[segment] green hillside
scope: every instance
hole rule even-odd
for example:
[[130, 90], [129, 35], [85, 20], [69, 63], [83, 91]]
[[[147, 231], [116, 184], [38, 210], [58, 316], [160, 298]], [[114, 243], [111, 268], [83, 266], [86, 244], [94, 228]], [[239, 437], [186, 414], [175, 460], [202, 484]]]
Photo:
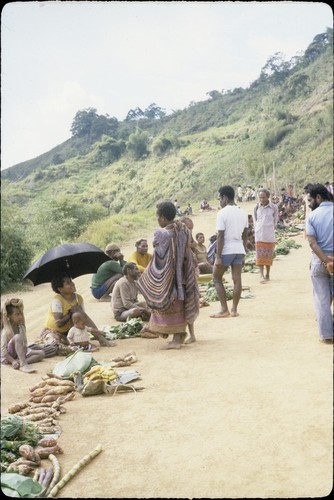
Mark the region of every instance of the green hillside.
[[300, 194], [306, 182], [324, 182], [332, 179], [333, 155], [333, 90], [332, 29], [317, 35], [303, 55], [286, 62], [280, 53], [273, 55], [261, 71], [259, 78], [246, 89], [241, 88], [225, 91], [210, 90], [207, 101], [198, 102], [167, 116], [154, 103], [147, 111], [131, 110], [126, 120], [119, 122], [114, 118], [96, 115], [95, 110], [89, 109], [77, 113], [72, 126], [73, 135], [69, 140], [36, 158], [11, 167], [2, 173], [2, 230], [8, 228], [9, 221], [14, 218], [18, 230], [35, 257], [63, 241], [86, 240], [101, 246], [112, 239], [123, 241], [138, 227], [154, 223], [154, 207], [160, 199], [177, 199], [183, 208], [189, 201], [196, 208], [203, 197], [213, 201], [221, 184], [252, 186], [265, 185], [277, 193], [290, 182]]

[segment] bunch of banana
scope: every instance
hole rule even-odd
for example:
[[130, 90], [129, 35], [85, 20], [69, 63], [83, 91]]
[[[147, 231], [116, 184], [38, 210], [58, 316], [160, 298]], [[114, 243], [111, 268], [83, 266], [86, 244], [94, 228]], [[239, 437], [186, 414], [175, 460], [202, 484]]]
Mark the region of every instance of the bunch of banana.
[[90, 369], [87, 373], [84, 374], [84, 384], [85, 384], [90, 381], [96, 381], [100, 380], [105, 381], [110, 381], [116, 379], [118, 376], [114, 369], [110, 366], [106, 366], [96, 365], [94, 367]]

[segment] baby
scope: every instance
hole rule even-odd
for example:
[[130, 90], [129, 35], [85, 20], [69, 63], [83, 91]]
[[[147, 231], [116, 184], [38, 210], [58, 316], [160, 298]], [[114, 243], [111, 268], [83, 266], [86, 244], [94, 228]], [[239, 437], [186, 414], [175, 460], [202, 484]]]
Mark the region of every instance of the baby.
[[95, 351], [99, 348], [89, 342], [90, 337], [89, 334], [93, 329], [93, 328], [86, 326], [84, 317], [81, 312], [76, 312], [72, 314], [73, 327], [71, 327], [67, 335], [67, 339], [72, 350], [75, 351], [79, 349], [86, 351]]

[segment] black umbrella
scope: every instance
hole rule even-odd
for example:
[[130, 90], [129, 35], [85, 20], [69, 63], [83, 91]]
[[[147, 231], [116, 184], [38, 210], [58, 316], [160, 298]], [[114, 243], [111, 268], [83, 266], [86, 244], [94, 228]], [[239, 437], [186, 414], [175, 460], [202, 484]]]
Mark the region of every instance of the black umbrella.
[[111, 259], [98, 247], [89, 243], [81, 242], [83, 243], [68, 243], [49, 249], [45, 254], [32, 264], [32, 265], [22, 279], [29, 279], [35, 286], [44, 283], [50, 283], [56, 273], [63, 272], [67, 272], [72, 279], [85, 274], [95, 273], [100, 265]]

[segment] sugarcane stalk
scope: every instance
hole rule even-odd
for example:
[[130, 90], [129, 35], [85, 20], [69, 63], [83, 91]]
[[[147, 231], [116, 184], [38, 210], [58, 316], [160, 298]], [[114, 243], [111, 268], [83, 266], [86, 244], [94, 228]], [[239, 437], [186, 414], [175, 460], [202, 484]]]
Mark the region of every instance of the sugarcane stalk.
[[57, 494], [69, 481], [73, 477], [86, 465], [102, 451], [102, 446], [100, 443], [94, 450], [82, 458], [78, 463], [74, 465], [70, 471], [66, 473], [64, 477], [52, 488], [46, 498], [54, 498]]
[[52, 464], [53, 470], [53, 476], [51, 481], [44, 494], [45, 497], [47, 497], [56, 484], [59, 482], [60, 476], [60, 466], [59, 462], [57, 458], [54, 454], [50, 454], [48, 457]]

